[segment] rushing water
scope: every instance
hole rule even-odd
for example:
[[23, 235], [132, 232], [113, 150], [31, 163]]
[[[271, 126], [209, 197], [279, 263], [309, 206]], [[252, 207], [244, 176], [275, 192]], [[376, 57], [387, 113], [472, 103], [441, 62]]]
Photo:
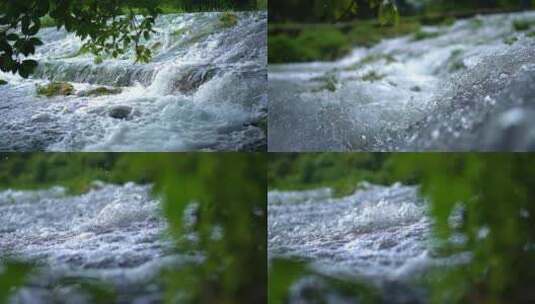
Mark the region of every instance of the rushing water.
[[[29, 80], [3, 73], [0, 78], [8, 81], [8, 85], [0, 86], [0, 150], [21, 151], [47, 150], [52, 151], [124, 151], [251, 150], [266, 149], [266, 135], [262, 125], [267, 115], [267, 95], [266, 42], [267, 12], [236, 12], [238, 24], [226, 28], [220, 20], [221, 13], [202, 13], [161, 16], [157, 19], [154, 36], [146, 43], [153, 51], [153, 58], [149, 64], [135, 64], [131, 52], [118, 59], [106, 58], [99, 64], [91, 54], [80, 53], [81, 41], [71, 34], [51, 28], [42, 29], [39, 34], [44, 43], [33, 56], [41, 62], [35, 75]], [[77, 95], [49, 98], [36, 96], [36, 87], [49, 81], [67, 81], [74, 85]], [[85, 96], [83, 92], [101, 86], [113, 86], [122, 88], [121, 94], [96, 97]]]
[[77, 196], [66, 195], [65, 189], [57, 187], [48, 190], [30, 191], [19, 191], [7, 190], [0, 193], [0, 250], [3, 258], [15, 258], [33, 262], [39, 266], [39, 271], [24, 288], [20, 289], [12, 299], [12, 303], [85, 303], [88, 299], [75, 283], [79, 280], [101, 282], [113, 285], [118, 293], [118, 300], [122, 303], [152, 303], [163, 300], [161, 286], [154, 283], [159, 273], [163, 268], [198, 261], [198, 256], [178, 255], [174, 252], [171, 240], [165, 235], [166, 223], [160, 212], [159, 203], [150, 196], [150, 186], [141, 186], [130, 183], [122, 186], [95, 183], [94, 189], [85, 194]]
[[520, 13], [484, 16], [458, 21], [451, 26], [435, 27], [423, 27], [425, 32], [436, 33], [436, 37], [416, 41], [412, 36], [386, 40], [369, 49], [357, 48], [347, 57], [335, 62], [322, 62], [269, 66], [269, 151], [334, 151], [357, 150], [363, 151], [428, 150], [535, 150], [535, 110], [533, 103], [535, 96], [535, 35], [516, 31], [513, 26], [513, 20], [535, 20], [535, 12]]
[[[430, 220], [426, 215], [427, 211], [425, 201], [419, 198], [416, 187], [399, 185], [383, 186], [365, 184], [352, 195], [341, 198], [332, 198], [330, 189], [323, 189], [301, 192], [287, 192], [271, 191], [268, 196], [268, 245], [270, 258], [280, 257], [293, 258], [310, 262], [315, 271], [334, 277], [353, 279], [364, 279], [383, 291], [384, 301], [390, 303], [417, 303], [425, 301], [425, 291], [412, 284], [418, 277], [422, 277], [432, 267], [437, 267], [446, 263], [459, 262], [462, 257], [438, 258], [433, 252], [432, 239], [430, 235]], [[295, 303], [300, 303], [299, 298], [304, 289], [318, 287], [318, 283], [305, 279], [294, 288]], [[346, 303], [336, 301], [332, 303]]]

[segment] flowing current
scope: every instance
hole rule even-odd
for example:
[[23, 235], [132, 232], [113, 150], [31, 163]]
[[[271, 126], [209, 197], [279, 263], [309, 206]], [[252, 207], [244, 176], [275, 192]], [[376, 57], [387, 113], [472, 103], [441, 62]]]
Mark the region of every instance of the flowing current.
[[[300, 192], [287, 192], [271, 191], [268, 195], [268, 246], [270, 259], [279, 257], [292, 258], [309, 262], [314, 269], [320, 273], [339, 278], [354, 279], [363, 279], [383, 291], [385, 303], [416, 303], [425, 302], [425, 290], [414, 286], [411, 282], [425, 274], [429, 268], [453, 262], [452, 258], [438, 258], [433, 254], [430, 232], [430, 220], [426, 215], [426, 203], [417, 195], [417, 187], [395, 184], [391, 186], [383, 186], [364, 184], [352, 195], [341, 198], [332, 198], [331, 189], [322, 189]], [[294, 286], [292, 297], [295, 303], [303, 303], [302, 295], [309, 289], [319, 289], [321, 284], [304, 278]], [[333, 300], [329, 303], [348, 303]]]
[[38, 266], [39, 270], [25, 287], [21, 288], [12, 298], [12, 303], [87, 303], [91, 302], [80, 286], [72, 282], [104, 282], [115, 287], [119, 303], [152, 303], [162, 301], [162, 289], [155, 281], [163, 268], [198, 261], [199, 257], [187, 255], [179, 255], [174, 251], [170, 238], [166, 236], [166, 222], [160, 213], [159, 202], [150, 197], [150, 186], [143, 186], [130, 183], [121, 186], [95, 183], [92, 190], [85, 194], [76, 196], [68, 196], [63, 188], [55, 187], [48, 190], [28, 191], [7, 190], [0, 193], [0, 259], [13, 258], [34, 262]]
[[369, 49], [357, 48], [348, 56], [336, 62], [318, 62], [302, 64], [272, 65], [269, 69], [269, 151], [397, 151], [439, 150], [444, 151], [486, 150], [535, 150], [535, 110], [533, 101], [535, 97], [535, 27], [525, 31], [515, 30], [515, 20], [535, 24], [535, 12], [520, 13], [480, 16], [455, 22], [452, 26], [424, 27], [425, 36], [418, 38], [414, 35], [384, 41]]
[[[43, 28], [38, 34], [45, 44], [38, 48], [34, 57], [40, 64], [35, 74], [28, 81], [11, 74], [0, 73], [0, 77], [9, 83], [0, 87], [0, 150], [9, 151], [177, 151], [200, 150], [223, 151], [246, 150], [264, 150], [266, 146], [265, 121], [267, 114], [266, 12], [240, 12], [235, 14], [237, 24], [226, 24], [221, 20], [222, 13], [202, 13], [159, 16], [155, 26], [156, 32], [146, 44], [153, 51], [153, 57], [149, 64], [135, 64], [132, 51], [117, 59], [105, 58], [100, 62], [92, 55], [81, 51], [82, 42], [75, 36], [54, 28]], [[74, 87], [75, 95], [48, 98], [36, 95], [36, 85], [45, 85], [50, 81], [70, 82]], [[119, 94], [96, 96], [87, 93], [101, 86], [122, 89]]]

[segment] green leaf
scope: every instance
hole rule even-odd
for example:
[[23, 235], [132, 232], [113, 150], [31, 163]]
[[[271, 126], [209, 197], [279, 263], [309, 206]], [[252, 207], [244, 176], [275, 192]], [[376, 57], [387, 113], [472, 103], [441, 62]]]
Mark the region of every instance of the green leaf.
[[46, 15], [48, 12], [50, 7], [49, 5], [49, 1], [47, 0], [39, 0], [38, 2], [37, 0], [36, 10], [36, 14], [38, 17], [42, 17]]
[[35, 35], [39, 31], [41, 24], [39, 19], [37, 18], [36, 17], [33, 21], [33, 25], [30, 26], [27, 30], [25, 34], [31, 36]]
[[31, 41], [29, 40], [18, 40], [16, 44], [16, 48], [23, 54], [26, 56], [35, 53], [35, 47]]
[[382, 4], [379, 9], [379, 22], [383, 25], [391, 24], [395, 25], [399, 24], [399, 14], [397, 8], [394, 3], [390, 2], [384, 4]]
[[22, 31], [25, 35], [29, 35], [29, 29], [31, 22], [31, 17], [29, 15], [25, 15], [22, 19], [21, 24]]
[[12, 34], [8, 34], [6, 37], [7, 40], [11, 41], [15, 41], [19, 39], [18, 35], [14, 33], [10, 33]]
[[43, 43], [39, 38], [33, 37], [28, 40], [35, 46], [39, 46], [43, 45]]
[[24, 78], [26, 78], [34, 71], [38, 64], [36, 61], [32, 60], [24, 60], [19, 69], [19, 74]]

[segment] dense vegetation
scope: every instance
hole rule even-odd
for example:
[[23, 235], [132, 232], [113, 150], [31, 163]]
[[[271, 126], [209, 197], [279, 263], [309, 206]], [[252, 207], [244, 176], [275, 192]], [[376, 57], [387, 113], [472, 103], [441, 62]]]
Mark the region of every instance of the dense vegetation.
[[[108, 182], [120, 183], [130, 181], [141, 183], [154, 183], [154, 192], [163, 198], [163, 210], [170, 225], [171, 233], [179, 240], [183, 234], [183, 212], [186, 206], [194, 200], [200, 204], [199, 221], [194, 228], [200, 238], [195, 242], [176, 242], [176, 248], [181, 252], [200, 252], [207, 258], [203, 263], [166, 271], [160, 275], [166, 289], [166, 300], [174, 304], [180, 291], [184, 303], [235, 303], [243, 301], [249, 303], [265, 302], [266, 292], [266, 183], [266, 159], [264, 155], [251, 153], [243, 154], [176, 154], [170, 153], [158, 154], [74, 153], [64, 154], [38, 153], [33, 154], [4, 154], [0, 155], [0, 188], [41, 188], [53, 185], [65, 185], [74, 193], [88, 191], [90, 182], [96, 179]], [[28, 265], [15, 262], [0, 266], [0, 303], [23, 282], [32, 269]], [[211, 233], [214, 227], [222, 227], [223, 237], [214, 241]], [[96, 299], [103, 294], [101, 288], [94, 293]], [[113, 290], [106, 290], [105, 296], [113, 295]]]
[[134, 49], [136, 56], [136, 61], [147, 62], [151, 57], [151, 49], [145, 46], [144, 42], [150, 38], [155, 19], [161, 12], [188, 12], [212, 10], [247, 9], [265, 8], [267, 4], [265, 0], [210, 0], [206, 1], [184, 0], [163, 0], [159, 1], [145, 0], [119, 0], [111, 1], [89, 0], [43, 0], [21, 1], [10, 0], [0, 2], [0, 71], [17, 73], [24, 77], [28, 77], [38, 65], [37, 61], [25, 58], [35, 53], [36, 48], [43, 44], [37, 34], [40, 28], [44, 25], [53, 25], [73, 33], [84, 40], [84, 48], [97, 55], [105, 54], [116, 57], [124, 53], [130, 48]]
[[[530, 303], [535, 299], [535, 295], [530, 287], [535, 281], [535, 276], [531, 270], [535, 265], [535, 221], [533, 217], [535, 206], [532, 201], [535, 194], [535, 155], [525, 154], [360, 154], [309, 154], [272, 156], [268, 170], [270, 187], [294, 189], [323, 186], [337, 186], [341, 189], [355, 189], [344, 185], [344, 178], [356, 188], [356, 183], [364, 180], [385, 183], [400, 180], [421, 185], [421, 193], [429, 199], [430, 215], [434, 220], [434, 235], [443, 247], [441, 251], [451, 254], [458, 252], [471, 252], [472, 258], [468, 265], [450, 266], [431, 273], [426, 284], [431, 291], [432, 303]], [[270, 270], [270, 292], [272, 303], [279, 303], [284, 300], [288, 286], [307, 271], [305, 265], [290, 261], [273, 261]], [[376, 295], [367, 285], [360, 282], [347, 282], [331, 278], [331, 287], [345, 293], [349, 292], [373, 303]], [[455, 212], [464, 214], [460, 223], [452, 224], [451, 217]], [[460, 244], [449, 242], [453, 234], [466, 240]]]
[[345, 153], [341, 154], [333, 153], [302, 154], [292, 153], [285, 154], [270, 154], [269, 158], [268, 177], [268, 185], [270, 189], [291, 190], [300, 189], [298, 190], [311, 189], [321, 187], [329, 187], [333, 188], [337, 196], [347, 195], [354, 192], [359, 182], [364, 181], [380, 184], [390, 184], [396, 182], [397, 180], [393, 173], [393, 165], [391, 159], [391, 154], [385, 153], [368, 154], [366, 153]]
[[479, 13], [487, 13], [528, 9], [535, 5], [533, 0], [503, 0], [453, 1], [439, 0], [415, 1], [397, 0], [395, 9], [391, 6], [380, 7], [377, 1], [359, 0], [315, 0], [311, 1], [293, 0], [289, 1], [277, 0], [270, 2], [269, 16], [270, 20], [269, 33], [269, 63], [302, 62], [321, 60], [333, 60], [347, 54], [352, 47], [359, 46], [369, 47], [377, 43], [382, 39], [416, 33], [425, 25], [436, 25], [447, 26], [452, 24], [456, 18], [463, 18], [473, 16]]

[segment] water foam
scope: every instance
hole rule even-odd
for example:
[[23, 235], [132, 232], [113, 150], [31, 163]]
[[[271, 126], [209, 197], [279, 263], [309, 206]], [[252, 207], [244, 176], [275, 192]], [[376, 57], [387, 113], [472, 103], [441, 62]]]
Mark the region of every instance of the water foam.
[[[265, 146], [266, 134], [256, 123], [266, 118], [267, 99], [266, 68], [266, 12], [237, 12], [238, 25], [228, 28], [221, 26], [220, 13], [203, 13], [160, 16], [157, 20], [154, 36], [146, 43], [153, 48], [154, 56], [149, 64], [134, 64], [132, 51], [120, 58], [104, 58], [102, 63], [95, 63], [93, 55], [78, 52], [82, 42], [71, 34], [51, 28], [42, 29], [39, 34], [45, 43], [34, 56], [41, 62], [32, 79], [25, 80], [17, 76], [0, 74], [10, 83], [2, 88], [0, 119], [0, 150], [31, 151], [39, 150], [58, 151], [124, 151], [255, 150]], [[67, 96], [48, 99], [35, 96], [35, 85], [43, 85], [49, 81], [67, 81], [72, 83], [78, 93], [101, 86], [118, 86], [122, 88], [121, 94], [104, 96]], [[119, 108], [126, 113], [119, 118], [111, 114]]]
[[[535, 39], [514, 31], [512, 23], [516, 19], [535, 19], [535, 12], [482, 16], [458, 21], [450, 27], [423, 27], [422, 31], [439, 33], [437, 37], [417, 41], [411, 36], [385, 40], [370, 49], [358, 48], [345, 58], [335, 62], [277, 65], [270, 66], [269, 147], [271, 151], [335, 151], [358, 150], [370, 151], [415, 150], [470, 150], [529, 149], [534, 146], [534, 141], [522, 131], [529, 127], [526, 122], [517, 133], [491, 121], [516, 105], [528, 111], [535, 92], [527, 83], [535, 76], [534, 70], [526, 67], [535, 61], [533, 50]], [[512, 45], [506, 44], [503, 40], [514, 36], [519, 40]], [[487, 96], [498, 102], [486, 102]], [[507, 142], [514, 136], [513, 144]], [[515, 133], [507, 137], [507, 132]]]
[[[8, 190], [0, 192], [0, 221], [2, 225], [0, 232], [0, 247], [3, 259], [9, 257], [31, 261], [39, 265], [39, 272], [31, 279], [31, 283], [20, 290], [14, 298], [15, 303], [34, 302], [65, 301], [58, 292], [61, 288], [71, 288], [61, 282], [70, 278], [104, 281], [115, 286], [121, 298], [125, 296], [125, 301], [139, 300], [148, 297], [162, 300], [161, 286], [152, 286], [156, 277], [163, 268], [200, 261], [200, 257], [185, 255], [178, 255], [173, 248], [173, 243], [166, 233], [166, 223], [161, 214], [159, 202], [150, 196], [150, 187], [128, 183], [121, 186], [116, 185], [100, 184], [87, 193], [76, 196], [66, 195], [63, 188], [55, 187], [48, 190], [30, 191], [18, 191]], [[78, 299], [83, 293], [79, 290], [72, 290], [68, 293]]]

